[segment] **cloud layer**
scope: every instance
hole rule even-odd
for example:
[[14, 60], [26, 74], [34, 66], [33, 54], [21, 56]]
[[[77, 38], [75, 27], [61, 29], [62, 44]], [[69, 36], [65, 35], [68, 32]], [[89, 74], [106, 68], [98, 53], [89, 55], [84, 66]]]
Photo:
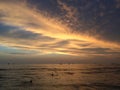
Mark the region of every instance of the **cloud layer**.
[[[55, 53], [53, 54], [62, 54], [69, 55], [82, 56], [91, 55], [96, 57], [97, 56], [116, 56], [120, 55], [120, 49], [119, 42], [115, 42], [110, 39], [110, 40], [104, 38], [104, 36], [102, 39], [102, 35], [107, 35], [105, 33], [101, 34], [100, 34], [94, 31], [98, 28], [92, 28], [92, 30], [88, 28], [82, 28], [83, 23], [82, 21], [80, 22], [76, 21], [78, 20], [77, 15], [78, 15], [78, 11], [75, 7], [67, 5], [66, 2], [63, 2], [59, 0], [56, 2], [58, 7], [61, 11], [62, 12], [66, 14], [63, 17], [68, 20], [61, 20], [61, 17], [54, 16], [49, 15], [46, 11], [41, 11], [30, 4], [23, 0], [17, 1], [19, 0], [0, 0], [0, 44], [4, 46], [4, 45], [9, 47], [23, 50], [28, 51], [34, 51], [36, 52], [32, 54], [37, 54], [35, 53], [42, 55]], [[77, 24], [80, 27], [78, 31], [78, 29]], [[88, 6], [90, 5], [89, 3]], [[46, 15], [44, 14], [47, 13]], [[80, 30], [82, 29], [83, 31]]]

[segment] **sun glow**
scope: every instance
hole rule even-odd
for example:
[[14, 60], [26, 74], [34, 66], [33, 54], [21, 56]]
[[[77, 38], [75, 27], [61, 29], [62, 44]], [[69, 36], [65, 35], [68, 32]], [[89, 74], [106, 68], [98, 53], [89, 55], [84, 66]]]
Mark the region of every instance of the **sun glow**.
[[[73, 30], [64, 22], [57, 17], [52, 18], [48, 15], [49, 16], [44, 16], [43, 11], [40, 11], [36, 9], [33, 9], [26, 4], [18, 1], [15, 2], [15, 4], [9, 1], [7, 2], [4, 1], [0, 2], [0, 12], [1, 10], [3, 14], [1, 18], [0, 16], [0, 21], [2, 24], [12, 26], [20, 28], [17, 30], [16, 31], [22, 30], [27, 32], [31, 32], [32, 34], [36, 34], [37, 38], [36, 36], [35, 39], [25, 39], [19, 38], [17, 39], [13, 38], [9, 38], [2, 36], [0, 36], [0, 40], [1, 40], [0, 44], [23, 49], [28, 50], [34, 50], [39, 52], [39, 54], [56, 53], [60, 54], [77, 55], [83, 55], [90, 54], [90, 53], [82, 51], [82, 49], [91, 48], [110, 48], [108, 49], [117, 51], [120, 50], [120, 48], [119, 44], [102, 40], [97, 39], [95, 36], [91, 36], [87, 34], [84, 34], [78, 31], [74, 32], [72, 32]], [[10, 34], [15, 32], [11, 30]], [[86, 44], [86, 47], [83, 47], [83, 44]], [[75, 50], [72, 49], [75, 48]], [[41, 38], [42, 36], [42, 40]], [[78, 50], [76, 50], [77, 48]], [[79, 50], [79, 52], [77, 51]]]

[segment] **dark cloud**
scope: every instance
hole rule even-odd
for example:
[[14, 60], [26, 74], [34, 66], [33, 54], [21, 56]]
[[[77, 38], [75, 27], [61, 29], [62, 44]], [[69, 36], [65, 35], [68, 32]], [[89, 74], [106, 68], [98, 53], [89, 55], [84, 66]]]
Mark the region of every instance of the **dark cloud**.
[[119, 55], [120, 53], [119, 51], [114, 51], [109, 48], [84, 48], [80, 50], [93, 54], [97, 54], [95, 55], [100, 54], [106, 55], [107, 54], [113, 54], [111, 55], [115, 54], [113, 55]]
[[92, 45], [91, 43], [82, 43], [80, 44], [76, 44], [81, 47], [86, 47]]
[[[116, 8], [116, 4], [118, 7], [119, 1], [120, 0], [91, 0], [60, 0], [64, 6], [65, 4], [68, 10], [68, 8], [69, 8], [68, 12], [69, 10], [70, 12], [70, 7], [73, 13], [75, 9], [77, 12], [72, 14], [74, 15], [70, 18], [65, 17], [68, 16], [66, 11], [65, 10], [61, 11], [60, 7], [58, 7], [59, 5], [55, 0], [53, 5], [53, 3], [52, 0], [39, 1], [35, 0], [36, 1], [31, 1], [33, 2], [41, 5], [38, 5], [46, 9], [54, 14], [59, 11], [58, 16], [61, 15], [60, 18], [62, 18], [64, 22], [66, 22], [71, 28], [75, 28], [73, 29], [73, 33], [76, 30], [81, 33], [88, 33], [89, 31], [89, 35], [93, 36], [93, 35], [95, 36], [99, 39], [115, 42], [119, 43], [120, 41], [120, 31], [119, 33], [120, 25], [119, 27], [120, 19], [120, 8]], [[76, 18], [77, 20], [77, 22], [73, 20]], [[97, 36], [98, 36], [100, 37], [98, 38]], [[54, 11], [56, 12], [51, 12]], [[64, 9], [66, 9], [65, 7]], [[56, 10], [58, 11], [55, 11]]]
[[[27, 1], [30, 5], [34, 7], [35, 4], [35, 8], [36, 6], [38, 10], [40, 10], [47, 11], [45, 13], [43, 12], [46, 16], [49, 14], [51, 14], [52, 17], [60, 15], [59, 16], [63, 15], [62, 14], [61, 12], [60, 14], [60, 8], [58, 8], [57, 4], [57, 0], [52, 1], [54, 0], [41, 0], [43, 1], [39, 0], [40, 1], [36, 0], [27, 0]], [[54, 14], [54, 15], [53, 16], [53, 14]]]
[[59, 50], [62, 52], [67, 52], [68, 53], [82, 55], [80, 54], [93, 55], [119, 55], [120, 53], [119, 51], [114, 51], [109, 48], [96, 48], [98, 47], [94, 48], [92, 47], [90, 48], [84, 48], [80, 49], [76, 48], [67, 48], [64, 50]]
[[107, 51], [111, 49], [108, 48], [84, 48], [80, 50], [84, 51], [89, 52], [92, 54], [109, 54], [109, 51]]
[[69, 45], [70, 41], [69, 43], [69, 40], [62, 40], [64, 41], [60, 41], [50, 44], [43, 44], [38, 47], [42, 47], [43, 49], [43, 47], [48, 48], [46, 47], [51, 48], [55, 48], [53, 49], [57, 48], [61, 48], [66, 46]]
[[24, 39], [33, 40], [39, 39], [43, 41], [52, 40], [53, 40], [55, 39], [50, 37], [44, 36], [41, 34], [34, 33], [29, 31], [22, 30], [18, 27], [8, 26], [1, 24], [0, 25], [0, 36], [4, 37], [13, 38], [19, 39], [23, 39], [26, 40]]
[[12, 38], [28, 38], [33, 37], [38, 35], [36, 34], [34, 34], [30, 32], [22, 30], [19, 29], [21, 28], [11, 26], [7, 26], [2, 24], [0, 24], [0, 36], [2, 36]]
[[56, 43], [54, 43], [53, 47], [64, 47], [65, 45], [69, 45], [70, 44], [69, 40], [62, 40], [64, 41], [60, 41]]

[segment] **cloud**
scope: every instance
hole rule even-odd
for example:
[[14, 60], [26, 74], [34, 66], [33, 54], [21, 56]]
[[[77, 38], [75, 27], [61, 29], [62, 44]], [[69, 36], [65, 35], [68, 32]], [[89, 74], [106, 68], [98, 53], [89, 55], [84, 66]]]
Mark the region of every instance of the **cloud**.
[[116, 0], [116, 8], [120, 8], [120, 0]]
[[[73, 30], [73, 28], [69, 27], [66, 23], [60, 20], [59, 17], [52, 17], [52, 18], [48, 15], [49, 16], [44, 16], [43, 12], [45, 12], [46, 11], [41, 11], [30, 7], [30, 6], [27, 2], [12, 0], [1, 0], [0, 3], [0, 23], [2, 23], [0, 26], [1, 30], [0, 31], [0, 40], [1, 40], [0, 44], [2, 45], [6, 45], [10, 47], [13, 47], [18, 48], [24, 50], [32, 50], [36, 51], [40, 54], [49, 54], [54, 53], [59, 54], [76, 55], [80, 56], [81, 55], [86, 55], [90, 53], [93, 54], [98, 53], [96, 54], [102, 53], [103, 55], [106, 50], [105, 48], [107, 48], [111, 49], [111, 51], [116, 52], [120, 50], [120, 48], [119, 44], [112, 42], [101, 40], [96, 38], [97, 35], [92, 36], [88, 33], [82, 33], [79, 31]], [[66, 16], [69, 20], [71, 17], [73, 21], [74, 20], [75, 23], [77, 19], [75, 18], [77, 11], [76, 9], [72, 7], [67, 5], [60, 1], [58, 1], [59, 4], [63, 10], [67, 13]], [[74, 31], [76, 32], [71, 32]], [[95, 49], [92, 48], [94, 47]]]
[[[119, 37], [120, 39], [119, 32], [119, 26], [120, 16], [119, 11], [120, 10], [116, 9], [115, 5], [119, 4], [119, 0], [112, 0], [103, 2], [105, 1], [101, 0], [97, 1], [99, 0], [94, 1], [84, 0], [65, 0], [67, 1], [62, 0], [58, 0], [58, 2], [59, 6], [64, 13], [64, 16], [62, 17], [65, 17], [69, 20], [68, 24], [69, 24], [73, 23], [72, 28], [75, 28], [72, 30], [73, 32], [77, 31], [81, 33], [91, 35], [89, 36], [94, 36], [94, 38], [99, 39], [105, 40], [106, 41], [118, 43], [120, 44]], [[68, 21], [65, 18], [66, 22]], [[69, 18], [66, 17], [71, 17]], [[72, 16], [71, 14], [72, 12]], [[71, 26], [70, 24], [69, 26]]]
[[28, 55], [33, 54], [31, 55], [38, 53], [35, 51], [31, 50], [27, 50], [25, 51], [21, 49], [7, 46], [1, 45], [0, 46], [0, 53], [10, 55], [12, 54], [17, 55]]
[[34, 33], [30, 31], [22, 30], [20, 28], [16, 27], [3, 25], [1, 23], [0, 28], [0, 37], [6, 37], [14, 39], [13, 38], [19, 39], [30, 40], [34, 40], [39, 39], [41, 42], [41, 40], [44, 41], [53, 40], [55, 39], [50, 37], [44, 36], [41, 34]]

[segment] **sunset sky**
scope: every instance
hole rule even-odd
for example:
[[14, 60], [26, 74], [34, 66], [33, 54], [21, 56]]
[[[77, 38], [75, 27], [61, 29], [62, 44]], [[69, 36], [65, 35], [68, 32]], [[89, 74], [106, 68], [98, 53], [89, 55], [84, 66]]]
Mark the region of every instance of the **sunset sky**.
[[88, 63], [94, 62], [95, 63], [99, 63], [104, 62], [102, 63], [111, 62], [120, 63], [120, 0], [0, 0], [0, 63], [9, 63], [7, 62], [14, 63], [79, 63], [83, 62]]

